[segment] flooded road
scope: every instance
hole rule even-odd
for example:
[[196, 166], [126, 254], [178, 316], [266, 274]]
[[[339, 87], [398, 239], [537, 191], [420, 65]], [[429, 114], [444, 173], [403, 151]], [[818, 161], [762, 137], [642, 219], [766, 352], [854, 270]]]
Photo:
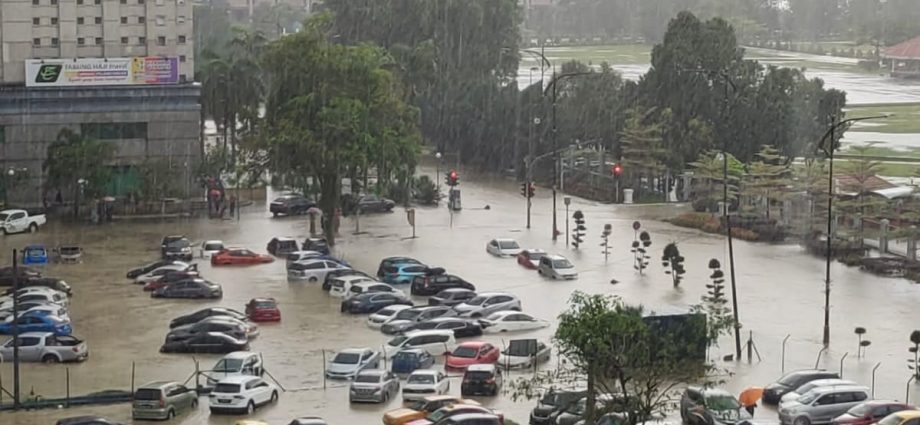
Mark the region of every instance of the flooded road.
[[[171, 318], [211, 305], [241, 309], [252, 296], [271, 296], [281, 301], [282, 323], [264, 325], [251, 350], [263, 353], [267, 370], [287, 389], [277, 405], [258, 410], [253, 418], [281, 425], [300, 415], [320, 415], [333, 424], [379, 424], [382, 413], [399, 405], [395, 400], [386, 405], [348, 405], [346, 388], [333, 382], [325, 392], [322, 388], [322, 350], [382, 345], [388, 338], [364, 325], [365, 316], [340, 315], [338, 299], [331, 298], [316, 284], [287, 282], [283, 261], [261, 266], [212, 268], [208, 262], [199, 262], [201, 275], [223, 285], [224, 299], [215, 302], [156, 300], [123, 277], [128, 268], [156, 259], [162, 235], [183, 233], [193, 240], [217, 239], [263, 252], [272, 236], [307, 237], [308, 224], [305, 218], [272, 219], [263, 205], [246, 209], [241, 220], [216, 221], [203, 219], [150, 223], [118, 223], [98, 227], [51, 224], [38, 234], [0, 237], [0, 253], [35, 242], [51, 246], [61, 243], [80, 243], [87, 251], [83, 265], [47, 265], [45, 274], [65, 279], [75, 288], [71, 312], [76, 336], [86, 339], [92, 354], [87, 362], [73, 365], [23, 365], [23, 391], [54, 398], [65, 394], [65, 367], [70, 368], [72, 394], [130, 387], [132, 362], [136, 367], [136, 384], [163, 379], [184, 381], [195, 372], [194, 358], [207, 370], [219, 356], [164, 355], [158, 352]], [[587, 241], [579, 252], [566, 247], [564, 234], [555, 245], [551, 240], [551, 200], [548, 189], [539, 188], [533, 208], [533, 229], [524, 229], [526, 205], [514, 181], [463, 173], [462, 184], [464, 210], [451, 217], [445, 207], [417, 209], [418, 238], [414, 239], [402, 207], [390, 214], [361, 216], [361, 234], [355, 235], [353, 218], [343, 219], [337, 252], [357, 268], [373, 274], [383, 256], [408, 255], [466, 278], [481, 291], [509, 291], [521, 297], [524, 311], [551, 321], [563, 310], [572, 291], [613, 294], [652, 310], [682, 310], [699, 303], [708, 282], [708, 259], [724, 259], [727, 250], [721, 237], [680, 228], [655, 220], [680, 210], [678, 206], [611, 206], [573, 198], [570, 213], [580, 208], [586, 216]], [[741, 320], [746, 341], [749, 330], [763, 361], [752, 364], [717, 363], [729, 372], [726, 387], [735, 393], [750, 385], [765, 385], [780, 375], [783, 338], [791, 334], [786, 350], [785, 370], [813, 367], [820, 348], [823, 309], [823, 260], [809, 256], [799, 246], [755, 244], [738, 241], [735, 246]], [[910, 331], [920, 327], [920, 286], [900, 279], [882, 279], [835, 263], [832, 270], [832, 346], [818, 361], [820, 367], [837, 370], [845, 353], [844, 376], [869, 386], [873, 366], [880, 362], [875, 397], [904, 400]], [[580, 270], [579, 281], [552, 282], [518, 266], [513, 259], [497, 259], [485, 253], [485, 242], [494, 237], [515, 237], [523, 247], [541, 248], [568, 256]], [[130, 406], [122, 405], [0, 414], [3, 425], [36, 425], [79, 414], [98, 413], [130, 424]], [[641, 276], [633, 270], [629, 248], [634, 236], [631, 226], [636, 219], [651, 233], [651, 267]], [[658, 262], [663, 246], [677, 240], [689, 273], [676, 290]], [[533, 401], [513, 402], [508, 395], [482, 402], [502, 410], [506, 416], [525, 424]], [[210, 416], [203, 405], [195, 414], [177, 417], [175, 424], [233, 424], [238, 416]], [[606, 222], [613, 225], [610, 260], [605, 262], [599, 247], [601, 230]], [[856, 326], [868, 328], [865, 338], [872, 341], [865, 358], [856, 359]], [[713, 358], [733, 351], [731, 340], [724, 337], [721, 346], [712, 350]], [[4, 387], [11, 388], [11, 366], [0, 365]], [[549, 339], [553, 327], [518, 335]], [[565, 231], [565, 208], [559, 196], [559, 228]], [[757, 416], [773, 419], [776, 413], [760, 408]], [[499, 344], [511, 335], [484, 337]], [[912, 399], [920, 396], [914, 384]]]

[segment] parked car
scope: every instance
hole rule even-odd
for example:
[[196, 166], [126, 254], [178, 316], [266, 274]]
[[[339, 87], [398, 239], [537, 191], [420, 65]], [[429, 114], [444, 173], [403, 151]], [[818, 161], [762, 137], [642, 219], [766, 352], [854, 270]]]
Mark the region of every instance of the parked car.
[[429, 396], [422, 399], [407, 404], [407, 406], [389, 411], [384, 414], [383, 421], [383, 425], [405, 425], [412, 421], [424, 418], [429, 414], [442, 408], [447, 406], [457, 404], [472, 405], [479, 406], [478, 402], [471, 400], [449, 395], [442, 395], [440, 396]]
[[37, 332], [48, 333], [52, 333], [56, 336], [66, 336], [72, 333], [71, 323], [56, 316], [23, 315], [13, 320], [4, 323], [0, 323], [0, 334], [9, 335], [13, 334], [13, 324], [15, 323], [18, 328], [19, 333]]
[[498, 394], [502, 385], [502, 372], [493, 364], [476, 364], [468, 366], [462, 379], [461, 388], [461, 396], [474, 395], [481, 395], [494, 396]]
[[409, 332], [417, 330], [452, 330], [456, 339], [481, 336], [483, 333], [483, 329], [478, 321], [474, 320], [455, 317], [440, 317], [416, 323], [405, 329], [404, 332]]
[[412, 264], [424, 266], [421, 262], [415, 259], [410, 257], [400, 256], [394, 257], [387, 257], [382, 260], [379, 265], [375, 276], [379, 279], [383, 279], [387, 272], [387, 268], [400, 264]]
[[291, 253], [299, 251], [298, 242], [293, 237], [273, 237], [267, 245], [267, 251], [274, 256], [280, 256], [284, 257]]
[[502, 418], [495, 414], [477, 413], [465, 413], [448, 417], [436, 423], [435, 425], [502, 425], [503, 421]]
[[247, 303], [245, 309], [246, 315], [252, 322], [277, 322], [281, 320], [281, 313], [277, 301], [273, 298], [253, 298]]
[[215, 254], [225, 249], [226, 247], [222, 241], [218, 240], [208, 240], [201, 243], [199, 250], [199, 257], [209, 259]]
[[82, 263], [82, 257], [84, 250], [80, 247], [76, 245], [60, 245], [53, 249], [54, 261], [61, 264], [73, 264]]
[[301, 249], [304, 251], [314, 251], [319, 252], [325, 255], [330, 255], [330, 251], [327, 240], [324, 238], [311, 237], [306, 239], [302, 244]]
[[[574, 425], [581, 421], [585, 414], [587, 406], [587, 398], [583, 397], [576, 402], [556, 412], [553, 421], [555, 425]], [[598, 400], [596, 405], [598, 409], [603, 407], [603, 402]]]
[[248, 339], [249, 337], [243, 323], [227, 317], [213, 317], [196, 323], [177, 327], [170, 330], [164, 341], [168, 342], [188, 339], [198, 335], [215, 332], [225, 334], [237, 339]]
[[197, 267], [183, 262], [175, 261], [175, 262], [159, 267], [135, 278], [134, 284], [146, 284], [152, 281], [158, 280], [163, 276], [172, 272], [185, 271], [197, 271]]
[[521, 302], [515, 295], [495, 292], [496, 293], [482, 293], [470, 300], [452, 307], [462, 317], [470, 317], [474, 318], [487, 317], [495, 312], [512, 310], [517, 311], [521, 311]]
[[316, 207], [315, 202], [301, 195], [293, 194], [281, 196], [273, 200], [269, 206], [270, 211], [274, 217], [281, 215], [299, 215], [306, 214], [309, 209]]
[[835, 418], [845, 413], [853, 407], [864, 402], [870, 398], [869, 389], [861, 386], [834, 386], [830, 387], [818, 387], [801, 396], [796, 400], [780, 404], [778, 411], [781, 424], [805, 425], [829, 423]]
[[353, 348], [339, 351], [332, 359], [326, 368], [326, 377], [334, 379], [349, 379], [353, 378], [361, 371], [367, 369], [375, 369], [379, 366], [380, 358], [380, 353], [374, 351], [368, 348]]
[[[452, 417], [470, 414], [484, 414], [498, 416], [500, 424], [504, 424], [503, 415], [495, 411], [479, 405], [463, 404], [453, 404], [441, 408], [431, 413], [426, 417], [409, 422], [407, 425], [425, 425], [442, 424], [448, 422]], [[493, 419], [491, 418], [485, 422], [488, 423]], [[477, 424], [480, 422], [471, 422]]]
[[159, 277], [158, 279], [147, 282], [143, 287], [143, 291], [153, 291], [179, 281], [191, 279], [200, 278], [200, 276], [197, 270], [190, 270], [186, 271], [177, 271], [169, 272]]
[[390, 360], [391, 368], [391, 372], [399, 376], [404, 377], [419, 369], [427, 369], [433, 366], [435, 362], [434, 357], [426, 351], [419, 349], [407, 349], [397, 352]]
[[[18, 313], [14, 314], [12, 309], [6, 310], [0, 310], [0, 323], [4, 323], [12, 321], [16, 317], [28, 315], [43, 316], [55, 316], [67, 322], [71, 321], [66, 307], [51, 303], [47, 304], [41, 304], [35, 305], [23, 303], [24, 304], [19, 305], [20, 309]], [[29, 306], [23, 310], [23, 306]]]
[[131, 270], [125, 275], [129, 279], [134, 279], [140, 276], [148, 273], [159, 268], [170, 264], [179, 263], [186, 264], [177, 260], [159, 260], [147, 264], [143, 266]]
[[244, 314], [238, 311], [232, 309], [221, 307], [211, 307], [202, 309], [195, 312], [175, 318], [170, 323], [169, 327], [173, 328], [184, 325], [195, 323], [203, 320], [209, 317], [220, 316], [227, 316], [238, 320], [245, 321], [249, 318]]
[[297, 418], [291, 421], [288, 425], [328, 425], [326, 421], [320, 417], [312, 416], [307, 416], [305, 417]]
[[487, 252], [495, 256], [500, 257], [517, 256], [521, 251], [520, 245], [515, 240], [506, 238], [498, 238], [490, 241], [487, 245]]
[[537, 364], [544, 363], [550, 360], [551, 356], [551, 347], [544, 342], [534, 339], [523, 339], [519, 340], [511, 340], [508, 345], [500, 353], [497, 363], [500, 367], [507, 369], [524, 369], [529, 368]]
[[553, 279], [570, 280], [577, 279], [578, 275], [577, 271], [572, 263], [564, 257], [557, 255], [545, 255], [539, 260], [538, 273], [543, 276], [549, 277]]
[[395, 202], [389, 199], [379, 197], [375, 195], [365, 195], [358, 198], [356, 204], [356, 209], [358, 213], [363, 214], [370, 212], [391, 212], [395, 206]]
[[680, 413], [683, 423], [690, 425], [733, 425], [741, 421], [751, 419], [751, 415], [741, 405], [735, 396], [722, 389], [690, 386], [683, 393], [680, 400]]
[[[24, 332], [19, 334], [19, 359], [24, 362], [41, 362], [45, 363], [78, 362], [85, 360], [89, 356], [89, 351], [85, 342], [72, 336], [58, 336], [51, 332]], [[0, 362], [12, 362], [13, 354], [13, 338], [9, 338], [0, 348]]]
[[26, 287], [17, 290], [9, 295], [0, 297], [0, 310], [12, 309], [14, 302], [14, 298], [20, 303], [25, 302], [36, 301], [63, 306], [65, 307], [69, 305], [69, 298], [66, 293], [45, 287]]
[[248, 340], [244, 338], [238, 339], [223, 333], [214, 332], [210, 332], [205, 334], [195, 336], [184, 340], [172, 341], [164, 343], [160, 349], [160, 353], [203, 353], [224, 354], [239, 351], [247, 351], [249, 347]]
[[812, 369], [810, 370], [801, 370], [788, 373], [775, 382], [768, 385], [764, 388], [762, 399], [765, 404], [777, 404], [781, 401], [781, 397], [788, 392], [792, 391], [810, 381], [821, 379], [840, 379], [839, 373], [829, 371]]
[[150, 295], [154, 298], [182, 298], [201, 299], [205, 298], [216, 299], [222, 298], [223, 295], [221, 285], [199, 278], [189, 279], [172, 283], [162, 288], [158, 289]]
[[915, 410], [916, 407], [895, 401], [881, 400], [872, 400], [860, 404], [853, 407], [843, 414], [833, 419], [832, 424], [837, 425], [871, 425], [892, 414], [903, 411]]
[[331, 285], [329, 291], [329, 295], [341, 298], [345, 298], [348, 294], [351, 288], [351, 286], [359, 283], [372, 282], [376, 282], [371, 278], [358, 275], [347, 275], [331, 279]]
[[248, 351], [240, 351], [228, 353], [215, 363], [211, 370], [207, 372], [207, 385], [213, 387], [222, 379], [233, 376], [253, 376], [262, 377], [264, 373], [263, 361], [260, 354]]
[[418, 400], [431, 395], [440, 395], [448, 393], [450, 388], [450, 383], [443, 371], [435, 370], [420, 369], [414, 371], [408, 376], [406, 384], [402, 390], [404, 402]]
[[[367, 325], [373, 329], [380, 329], [385, 322], [391, 319], [399, 312], [412, 307], [410, 300], [408, 304], [395, 304], [384, 307], [371, 314], [367, 320]], [[353, 303], [356, 299], [363, 301], [363, 297], [368, 297], [368, 295], [364, 295], [348, 301]]]
[[348, 268], [344, 268], [342, 269], [330, 270], [323, 281], [322, 288], [325, 292], [331, 290], [332, 281], [336, 278], [343, 276], [363, 276], [369, 278], [373, 280], [373, 278], [365, 273], [360, 271]]
[[[24, 301], [18, 303], [15, 313], [15, 317], [21, 317], [25, 312], [37, 307], [43, 307], [48, 306], [67, 309], [66, 307], [40, 300], [33, 300], [31, 301]], [[14, 315], [14, 310], [11, 303], [0, 310], [0, 318], [2, 318], [4, 322], [9, 322]], [[62, 319], [69, 320], [70, 317], [60, 316]]]
[[857, 385], [856, 382], [840, 379], [820, 379], [808, 382], [800, 386], [793, 391], [788, 392], [781, 397], [780, 403], [795, 400], [800, 396], [818, 387], [840, 385]]
[[583, 399], [586, 393], [583, 391], [559, 390], [551, 389], [541, 397], [536, 406], [531, 410], [529, 423], [532, 425], [551, 425], [553, 420], [559, 412], [578, 402], [578, 400]]
[[879, 421], [879, 425], [914, 425], [920, 417], [920, 411], [916, 410], [910, 410], [908, 411], [902, 411], [893, 413]]
[[508, 311], [500, 311], [493, 313], [486, 318], [479, 321], [485, 330], [491, 332], [508, 332], [534, 330], [544, 328], [549, 326], [549, 322], [535, 318], [528, 314], [512, 310]]
[[178, 237], [172, 236], [166, 236], [161, 245], [161, 250], [162, 258], [168, 260], [172, 259], [174, 260], [191, 261], [193, 258], [191, 243], [188, 239], [183, 236]]
[[329, 260], [311, 259], [294, 263], [288, 268], [287, 276], [289, 280], [316, 282], [324, 280], [328, 272], [335, 270], [347, 269], [348, 267]]
[[292, 264], [299, 261], [311, 259], [320, 259], [333, 261], [346, 266], [350, 266], [347, 261], [330, 255], [315, 251], [308, 251], [298, 250], [285, 255], [286, 263], [286, 267], [288, 267]]
[[212, 413], [240, 413], [249, 415], [253, 414], [256, 408], [277, 402], [279, 395], [278, 389], [273, 385], [257, 377], [247, 376], [235, 376], [223, 379], [219, 381], [209, 396], [209, 408]]
[[402, 297], [405, 297], [405, 293], [401, 290], [395, 288], [391, 285], [379, 282], [361, 282], [350, 285], [344, 297], [346, 300], [362, 294], [371, 293], [386, 293]]
[[454, 372], [465, 371], [470, 365], [481, 364], [493, 364], [498, 361], [499, 353], [499, 349], [490, 343], [479, 341], [472, 341], [459, 344], [447, 357], [445, 363], [445, 370]]
[[393, 373], [382, 370], [362, 370], [355, 377], [350, 386], [349, 393], [349, 402], [367, 402], [384, 403], [388, 402], [390, 398], [394, 397], [399, 393], [400, 387], [399, 379]]
[[90, 415], [92, 416], [83, 416], [71, 417], [58, 420], [54, 425], [122, 425], [122, 423], [98, 416]]
[[441, 291], [428, 299], [428, 305], [438, 305], [453, 306], [469, 300], [476, 296], [476, 292], [472, 290], [463, 288], [449, 288]]
[[[69, 296], [73, 296], [72, 287], [63, 280], [57, 278], [43, 277], [35, 277], [19, 281], [19, 288], [42, 287], [62, 292]], [[13, 293], [13, 288], [8, 288], [4, 293], [4, 295], [9, 295]]]
[[456, 341], [452, 331], [444, 330], [423, 330], [421, 331], [416, 331], [397, 336], [387, 342], [384, 348], [386, 356], [390, 357], [400, 350], [415, 348], [422, 349], [434, 356], [440, 356], [452, 351], [456, 343]]
[[[408, 308], [412, 306], [412, 301], [400, 292], [395, 293], [370, 292], [357, 295], [342, 301], [341, 306], [341, 311], [354, 314], [373, 313], [386, 308], [400, 306]], [[373, 320], [369, 319], [368, 324], [372, 327], [379, 328], [383, 323], [378, 324]]]
[[227, 248], [211, 256], [211, 264], [216, 266], [221, 265], [241, 265], [264, 264], [273, 262], [274, 258], [268, 255], [256, 253], [246, 248]]
[[132, 407], [132, 420], [146, 419], [167, 420], [172, 419], [186, 410], [196, 410], [198, 405], [198, 395], [196, 391], [176, 382], [162, 381], [156, 381], [141, 386], [134, 392]]
[[48, 251], [44, 245], [38, 244], [31, 245], [24, 247], [21, 253], [22, 259], [21, 261], [23, 265], [41, 265], [48, 264], [49, 260], [49, 256]]
[[34, 215], [30, 215], [27, 211], [19, 209], [7, 209], [0, 212], [0, 228], [4, 235], [27, 232], [32, 233], [36, 232], [42, 226], [46, 223], [46, 218], [44, 214]]
[[414, 324], [420, 322], [440, 317], [454, 317], [458, 314], [454, 310], [446, 306], [419, 306], [408, 310], [404, 310], [400, 312], [391, 320], [384, 324], [381, 328], [382, 333], [389, 335], [401, 333]]
[[539, 249], [528, 249], [520, 252], [517, 256], [517, 262], [526, 268], [531, 269], [537, 269], [539, 265], [540, 260], [543, 256], [547, 255], [546, 251]]
[[385, 272], [383, 278], [384, 282], [392, 284], [405, 284], [412, 283], [415, 278], [428, 276], [430, 273], [430, 268], [424, 265], [413, 263], [400, 263], [385, 267]]
[[474, 285], [457, 276], [448, 274], [433, 275], [417, 276], [413, 278], [411, 288], [412, 295], [425, 296], [435, 295], [444, 290], [454, 288], [466, 289], [473, 291], [476, 289]]

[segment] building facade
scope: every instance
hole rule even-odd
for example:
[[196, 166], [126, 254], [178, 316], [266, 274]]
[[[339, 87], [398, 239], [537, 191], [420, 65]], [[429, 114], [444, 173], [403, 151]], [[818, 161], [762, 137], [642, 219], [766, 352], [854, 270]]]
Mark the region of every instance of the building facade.
[[199, 135], [201, 115], [199, 86], [194, 83], [194, 39], [191, 0], [0, 0], [0, 170], [18, 178], [4, 178], [0, 198], [12, 205], [36, 206], [60, 196], [66, 203], [71, 190], [47, 187], [43, 167], [48, 147], [64, 128], [115, 145], [115, 159], [110, 163], [112, 180], [108, 186], [108, 195], [118, 197], [136, 194], [140, 187], [139, 166], [152, 161], [167, 163], [176, 187], [185, 187], [186, 197], [194, 191], [191, 183], [200, 158]]

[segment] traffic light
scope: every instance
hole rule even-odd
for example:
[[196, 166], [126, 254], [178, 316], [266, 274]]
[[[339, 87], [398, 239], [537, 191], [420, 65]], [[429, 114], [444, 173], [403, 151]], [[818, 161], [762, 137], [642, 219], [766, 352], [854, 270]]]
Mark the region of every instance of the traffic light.
[[528, 187], [527, 183], [522, 183], [521, 186], [521, 195], [526, 198], [527, 196], [528, 198]]
[[451, 170], [447, 173], [446, 178], [446, 182], [448, 186], [454, 186], [458, 185], [459, 181], [459, 177], [458, 173], [454, 170]]
[[528, 187], [527, 196], [529, 198], [533, 198], [535, 194], [535, 186], [532, 182]]
[[621, 176], [623, 169], [622, 165], [620, 163], [616, 163], [612, 168], [612, 172], [615, 177], [618, 178]]

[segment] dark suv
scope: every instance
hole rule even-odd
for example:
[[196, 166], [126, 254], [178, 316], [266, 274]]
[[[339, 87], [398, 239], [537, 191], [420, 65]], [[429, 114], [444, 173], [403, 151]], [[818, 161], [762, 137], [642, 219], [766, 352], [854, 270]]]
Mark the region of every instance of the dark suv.
[[569, 407], [575, 405], [579, 400], [585, 396], [586, 392], [582, 391], [557, 391], [551, 389], [539, 400], [537, 406], [531, 411], [529, 425], [547, 425], [551, 424], [554, 417], [554, 413], [565, 410]]
[[475, 291], [475, 286], [459, 277], [454, 275], [444, 274], [436, 275], [418, 276], [413, 279], [410, 290], [412, 295], [429, 296], [437, 294], [445, 289], [460, 288]]
[[298, 243], [294, 238], [288, 237], [276, 237], [271, 239], [267, 246], [267, 251], [271, 254], [277, 256], [285, 256], [293, 252], [298, 251]]
[[300, 195], [285, 195], [273, 200], [270, 204], [270, 212], [276, 217], [281, 214], [286, 215], [294, 215], [305, 214], [311, 208], [315, 207], [317, 205], [313, 201]]
[[165, 236], [161, 243], [161, 254], [163, 259], [168, 260], [174, 260], [191, 261], [193, 258], [190, 241], [184, 236]]
[[784, 376], [777, 381], [765, 387], [762, 398], [765, 404], [778, 404], [783, 396], [787, 393], [793, 391], [802, 385], [809, 382], [820, 379], [840, 379], [839, 373], [822, 370], [809, 369], [811, 370], [803, 370], [792, 372]]

